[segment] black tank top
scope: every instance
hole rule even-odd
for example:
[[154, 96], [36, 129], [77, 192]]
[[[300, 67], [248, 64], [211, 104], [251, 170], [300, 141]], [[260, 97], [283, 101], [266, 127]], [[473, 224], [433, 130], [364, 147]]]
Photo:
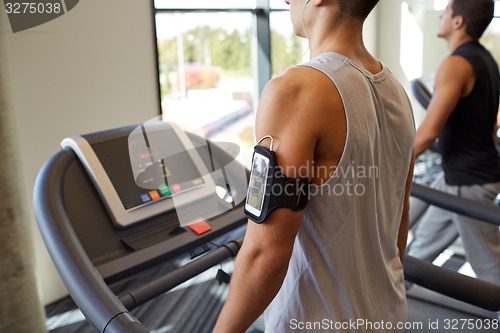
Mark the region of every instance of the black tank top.
[[461, 99], [444, 126], [439, 136], [439, 145], [442, 156], [446, 182], [450, 185], [469, 185], [490, 183], [500, 181], [500, 159], [492, 138], [499, 105], [499, 88], [500, 77], [498, 67], [495, 61], [487, 50], [477, 42], [468, 42], [457, 48], [453, 54], [463, 57], [472, 65], [475, 75], [475, 84], [471, 94]]

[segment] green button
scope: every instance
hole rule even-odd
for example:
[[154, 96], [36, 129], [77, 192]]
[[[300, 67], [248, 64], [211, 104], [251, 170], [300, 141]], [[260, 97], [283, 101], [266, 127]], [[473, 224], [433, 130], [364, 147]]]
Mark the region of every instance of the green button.
[[159, 191], [162, 195], [166, 196], [171, 194], [171, 190], [170, 189], [166, 184], [161, 184], [159, 187]]

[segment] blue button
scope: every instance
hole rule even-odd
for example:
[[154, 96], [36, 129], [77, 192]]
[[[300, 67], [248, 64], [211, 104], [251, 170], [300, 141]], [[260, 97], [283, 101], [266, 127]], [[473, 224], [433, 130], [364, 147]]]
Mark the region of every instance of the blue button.
[[145, 203], [150, 202], [151, 200], [151, 199], [148, 193], [143, 193], [145, 194], [141, 194], [141, 198], [144, 204]]

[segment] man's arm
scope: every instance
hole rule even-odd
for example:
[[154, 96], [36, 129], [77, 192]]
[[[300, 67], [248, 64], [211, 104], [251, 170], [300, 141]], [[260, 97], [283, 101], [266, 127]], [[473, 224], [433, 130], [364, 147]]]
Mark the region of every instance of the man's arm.
[[[243, 245], [237, 257], [227, 299], [213, 332], [244, 332], [264, 311], [280, 289], [286, 274], [296, 235], [302, 222], [303, 211], [294, 212], [289, 209], [277, 209], [271, 213], [263, 223], [259, 224], [249, 221]], [[323, 121], [316, 116], [315, 112], [324, 108], [324, 102], [316, 103], [313, 98], [318, 91], [305, 73], [311, 73], [311, 69], [300, 68], [270, 81], [262, 94], [256, 118], [256, 136], [257, 140], [267, 135], [273, 136], [274, 142], [273, 149], [276, 153], [278, 164], [286, 175], [293, 178], [306, 177], [311, 174], [309, 168], [312, 168], [319, 124]], [[270, 141], [267, 139], [261, 143], [269, 147]], [[303, 171], [299, 176], [298, 171]]]
[[397, 246], [398, 246], [400, 259], [402, 260], [404, 256], [406, 248], [410, 221], [409, 220], [409, 211], [410, 205], [409, 201], [412, 182], [415, 156], [413, 151], [409, 168], [409, 170], [406, 181], [405, 194], [403, 210], [400, 227], [399, 228]]
[[443, 61], [436, 74], [434, 94], [429, 104], [428, 110], [424, 120], [417, 130], [415, 145], [415, 156], [418, 156], [433, 144], [440, 133], [444, 125], [457, 105], [460, 99], [467, 96], [472, 91], [475, 81], [475, 77], [473, 69], [470, 63], [462, 57], [458, 56], [450, 56]]

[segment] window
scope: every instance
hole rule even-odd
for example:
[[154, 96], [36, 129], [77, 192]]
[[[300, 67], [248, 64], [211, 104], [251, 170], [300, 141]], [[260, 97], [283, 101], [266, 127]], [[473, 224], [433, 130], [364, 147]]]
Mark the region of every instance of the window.
[[249, 167], [255, 142], [254, 133], [254, 112], [260, 92], [270, 78], [280, 74], [284, 69], [297, 63], [307, 47], [307, 40], [294, 36], [288, 12], [288, 6], [283, 0], [246, 0], [155, 0], [155, 17], [158, 53], [159, 76], [162, 112], [164, 120], [175, 122], [184, 129], [204, 136], [213, 141], [232, 142], [241, 147], [237, 159], [245, 165]]
[[305, 53], [308, 48], [307, 40], [303, 38], [299, 37], [294, 34], [292, 24], [290, 20], [290, 16], [288, 11], [277, 11], [275, 12], [271, 12], [270, 17], [271, 39], [271, 54], [272, 76], [274, 77], [282, 73], [287, 68], [309, 59], [309, 54]]
[[[209, 12], [169, 11], [165, 12], [157, 11], [156, 20], [159, 72], [162, 112], [164, 120], [175, 122], [184, 129], [204, 136], [216, 142], [221, 141], [236, 143], [240, 148], [239, 160], [246, 165], [250, 163], [252, 148], [254, 144], [252, 108], [252, 100], [255, 93], [252, 75], [251, 40], [252, 12], [231, 12], [222, 10]], [[191, 4], [187, 1], [182, 1], [185, 7]], [[217, 4], [225, 1], [216, 1]]]
[[236, 0], [238, 1], [230, 0], [154, 0], [155, 8], [160, 9], [218, 9], [222, 10], [233, 9], [251, 9], [255, 8], [255, 0]]

